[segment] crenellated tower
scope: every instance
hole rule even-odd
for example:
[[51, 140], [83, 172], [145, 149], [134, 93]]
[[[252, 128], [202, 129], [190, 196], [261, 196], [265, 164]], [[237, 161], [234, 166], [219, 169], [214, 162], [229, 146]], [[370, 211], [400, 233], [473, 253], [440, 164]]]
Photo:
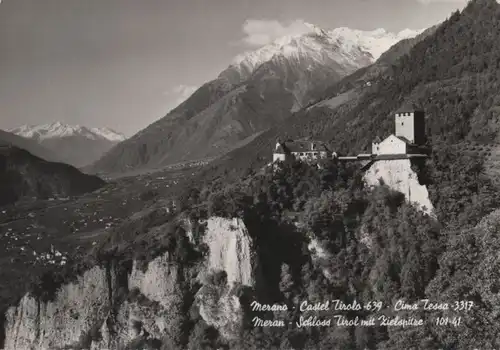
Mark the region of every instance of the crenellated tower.
[[425, 114], [423, 110], [419, 109], [412, 104], [405, 104], [395, 112], [395, 136], [407, 139], [411, 144], [422, 145], [426, 143], [425, 124]]

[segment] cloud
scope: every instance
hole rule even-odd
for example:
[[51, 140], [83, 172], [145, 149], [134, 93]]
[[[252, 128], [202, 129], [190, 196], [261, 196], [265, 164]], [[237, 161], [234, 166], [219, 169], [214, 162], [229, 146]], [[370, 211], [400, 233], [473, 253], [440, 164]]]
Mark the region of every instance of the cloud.
[[300, 19], [285, 23], [275, 20], [247, 19], [243, 25], [242, 29], [245, 35], [241, 42], [251, 46], [263, 46], [270, 43], [279, 38], [288, 35], [298, 35], [310, 32], [310, 28], [307, 23]]
[[185, 85], [181, 84], [165, 92], [165, 95], [169, 97], [169, 98], [175, 106], [179, 105], [192, 95], [198, 88], [199, 87], [195, 86]]

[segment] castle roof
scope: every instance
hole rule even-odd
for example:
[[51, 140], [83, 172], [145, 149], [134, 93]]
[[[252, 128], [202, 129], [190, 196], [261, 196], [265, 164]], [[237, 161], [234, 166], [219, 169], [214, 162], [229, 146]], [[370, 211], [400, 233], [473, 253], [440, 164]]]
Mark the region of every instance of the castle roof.
[[422, 109], [418, 107], [413, 103], [411, 102], [406, 102], [408, 103], [404, 103], [395, 113], [410, 113], [418, 111], [421, 111]]
[[391, 134], [382, 141], [380, 141], [380, 139], [378, 136], [374, 139], [373, 143], [379, 143], [384, 142], [389, 139], [393, 137], [402, 141], [409, 145], [414, 146], [416, 145], [406, 138], [402, 136], [397, 136], [393, 134]]
[[[311, 152], [324, 151], [329, 151], [325, 144], [319, 141], [307, 141], [301, 140], [303, 141], [289, 141], [281, 143], [278, 147], [274, 152], [275, 153], [285, 154], [286, 153]], [[312, 149], [312, 145], [315, 145], [314, 149]]]
[[283, 154], [288, 153], [288, 152], [287, 148], [285, 144], [279, 144], [279, 146], [275, 149], [274, 153], [279, 154]]
[[411, 142], [411, 141], [404, 137], [400, 136], [396, 136], [396, 137], [404, 142], [409, 145], [413, 145], [415, 144]]

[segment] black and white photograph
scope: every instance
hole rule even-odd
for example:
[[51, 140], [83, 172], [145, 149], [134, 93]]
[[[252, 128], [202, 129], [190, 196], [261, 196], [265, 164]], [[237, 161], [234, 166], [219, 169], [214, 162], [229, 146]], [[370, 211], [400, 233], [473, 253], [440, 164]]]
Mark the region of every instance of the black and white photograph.
[[485, 0], [0, 0], [0, 350], [500, 350], [500, 1]]

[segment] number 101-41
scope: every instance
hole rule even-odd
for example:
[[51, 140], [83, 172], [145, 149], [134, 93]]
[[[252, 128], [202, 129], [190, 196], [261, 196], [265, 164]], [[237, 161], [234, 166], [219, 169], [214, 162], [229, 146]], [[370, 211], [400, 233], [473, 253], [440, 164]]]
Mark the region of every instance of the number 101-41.
[[462, 319], [461, 321], [461, 317], [437, 317], [435, 320], [435, 324], [438, 326], [452, 326], [456, 327], [460, 326]]

